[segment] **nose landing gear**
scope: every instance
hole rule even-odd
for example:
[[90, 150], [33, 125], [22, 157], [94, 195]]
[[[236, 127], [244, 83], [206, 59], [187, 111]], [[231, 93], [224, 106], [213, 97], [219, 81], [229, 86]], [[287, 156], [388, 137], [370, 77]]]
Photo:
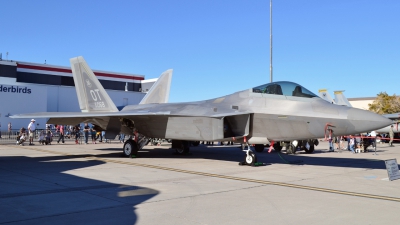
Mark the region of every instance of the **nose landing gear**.
[[257, 164], [257, 158], [253, 151], [251, 150], [250, 146], [246, 141], [247, 149], [248, 150], [241, 150], [245, 152], [246, 152], [245, 158], [244, 162], [240, 162], [239, 165], [245, 165], [256, 166]]

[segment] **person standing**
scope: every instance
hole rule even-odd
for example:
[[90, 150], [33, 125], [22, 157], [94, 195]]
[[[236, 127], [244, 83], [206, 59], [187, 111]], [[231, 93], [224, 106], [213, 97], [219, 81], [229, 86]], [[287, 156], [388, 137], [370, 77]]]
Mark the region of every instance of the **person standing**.
[[103, 138], [105, 141], [105, 131], [101, 131], [100, 142], [103, 142]]
[[78, 144], [79, 143], [80, 135], [80, 125], [79, 124], [74, 127], [75, 137], [75, 143]]
[[329, 134], [328, 135], [329, 148], [329, 152], [333, 152], [334, 151], [333, 140], [333, 131], [332, 129], [328, 129]]
[[85, 144], [88, 144], [88, 139], [90, 127], [89, 128], [88, 123], [85, 123], [84, 125], [84, 129], [83, 129], [85, 140]]
[[351, 152], [354, 153], [355, 153], [355, 148], [354, 150], [355, 142], [354, 138], [351, 134], [349, 140], [349, 147]]
[[92, 144], [96, 144], [96, 131], [94, 127], [92, 126], [90, 129], [91, 134]]
[[124, 143], [125, 135], [124, 133], [120, 133], [120, 137], [119, 138], [120, 142]]
[[36, 128], [35, 121], [34, 119], [31, 119], [31, 121], [28, 126], [29, 136], [29, 143], [30, 141], [29, 145], [34, 145], [33, 142], [34, 136], [34, 132]]
[[12, 125], [10, 121], [8, 124], [8, 132], [9, 140], [11, 135], [12, 129]]
[[389, 145], [390, 147], [394, 147], [393, 143], [394, 133], [393, 129], [393, 125], [391, 125], [389, 132], [390, 142], [389, 140]]
[[375, 131], [371, 131], [370, 133], [371, 139], [371, 145], [374, 146], [372, 147], [376, 149], [376, 132]]
[[64, 138], [65, 130], [63, 125], [59, 125], [58, 127], [59, 131], [59, 138], [57, 142], [58, 143], [59, 143], [61, 139], [62, 143], [63, 145], [64, 143]]

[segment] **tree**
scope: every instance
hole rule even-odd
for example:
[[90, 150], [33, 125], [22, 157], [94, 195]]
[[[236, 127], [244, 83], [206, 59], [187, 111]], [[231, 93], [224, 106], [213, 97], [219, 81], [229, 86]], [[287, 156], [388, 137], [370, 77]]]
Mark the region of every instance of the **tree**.
[[370, 104], [368, 104], [369, 108], [369, 110], [379, 114], [389, 114], [396, 113], [400, 112], [400, 97], [395, 95], [395, 93], [393, 96], [389, 96], [386, 92], [380, 92], [377, 96], [377, 98]]

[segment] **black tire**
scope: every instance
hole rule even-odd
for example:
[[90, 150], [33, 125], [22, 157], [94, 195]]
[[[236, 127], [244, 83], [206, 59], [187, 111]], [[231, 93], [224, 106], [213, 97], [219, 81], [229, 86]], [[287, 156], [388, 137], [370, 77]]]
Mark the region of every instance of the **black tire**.
[[256, 144], [255, 147], [255, 151], [258, 152], [263, 152], [265, 147], [263, 144]]
[[310, 144], [309, 142], [310, 147], [309, 147], [308, 151], [307, 148], [304, 149], [307, 154], [310, 154], [314, 152], [315, 147], [313, 143]]
[[124, 156], [129, 157], [134, 156], [132, 155], [137, 156], [138, 151], [138, 147], [136, 142], [132, 140], [128, 139], [130, 140], [128, 140], [124, 143], [123, 152]]
[[194, 141], [193, 140], [192, 145], [195, 147], [199, 146], [200, 142], [201, 141]]
[[278, 152], [281, 152], [282, 148], [282, 147], [279, 141], [277, 144], [276, 142], [273, 146], [274, 150]]
[[253, 152], [249, 152], [249, 155], [246, 154], [245, 156], [245, 160], [244, 160], [246, 164], [251, 165], [252, 165], [257, 162], [255, 154]]
[[176, 149], [176, 153], [181, 154], [186, 154], [188, 153], [190, 148], [189, 149], [189, 144], [191, 144], [187, 141], [182, 141], [182, 143], [181, 148], [176, 148], [175, 151]]
[[288, 153], [286, 154], [295, 154], [296, 150], [296, 148], [293, 144], [289, 143], [288, 143], [286, 148], [287, 148], [286, 152]]

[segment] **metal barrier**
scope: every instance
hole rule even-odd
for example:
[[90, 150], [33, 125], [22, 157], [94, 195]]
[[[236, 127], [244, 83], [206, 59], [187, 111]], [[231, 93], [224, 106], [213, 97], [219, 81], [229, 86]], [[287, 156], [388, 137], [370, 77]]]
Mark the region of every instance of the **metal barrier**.
[[[19, 134], [20, 129], [14, 129], [10, 131], [12, 132], [4, 131], [0, 131], [1, 135], [0, 142], [0, 144], [14, 144], [17, 142], [17, 138]], [[70, 131], [68, 135], [66, 131], [66, 135], [64, 135], [64, 139], [66, 143], [71, 141], [75, 142], [76, 138], [75, 137], [75, 133]], [[34, 133], [34, 143], [37, 144], [41, 131], [45, 130], [46, 132], [46, 129], [36, 129]], [[51, 131], [53, 135], [53, 139], [52, 143], [57, 142], [59, 139], [59, 134], [60, 133], [55, 130], [51, 130]], [[78, 139], [78, 143], [76, 144], [80, 144], [84, 143], [84, 132], [80, 130], [80, 136]], [[107, 139], [103, 138], [101, 143], [110, 143], [114, 140], [118, 140], [119, 136], [118, 135], [113, 139]], [[88, 139], [88, 143], [91, 143], [91, 134], [89, 133]], [[29, 143], [29, 139], [27, 139], [28, 144]], [[99, 138], [97, 140], [99, 143]]]

